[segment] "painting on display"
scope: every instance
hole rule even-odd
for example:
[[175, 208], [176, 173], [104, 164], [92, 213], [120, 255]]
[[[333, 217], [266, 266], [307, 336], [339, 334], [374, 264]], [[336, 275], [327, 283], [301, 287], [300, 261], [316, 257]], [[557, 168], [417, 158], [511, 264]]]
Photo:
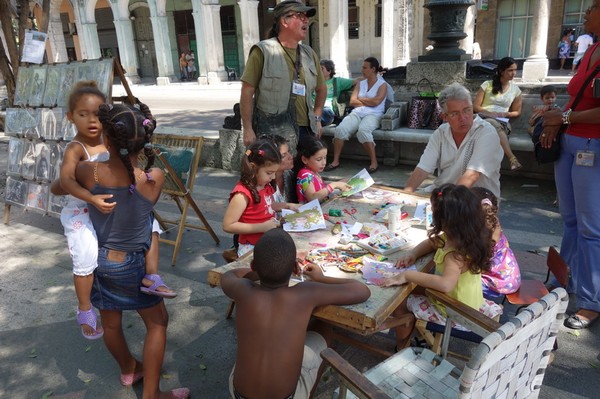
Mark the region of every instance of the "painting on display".
[[64, 152], [65, 144], [64, 142], [58, 142], [50, 146], [50, 170], [49, 174], [50, 178], [50, 181], [54, 181], [60, 177], [60, 169], [62, 162]]
[[50, 192], [48, 203], [48, 212], [56, 216], [60, 216], [62, 210], [67, 204], [69, 196], [63, 195], [59, 195], [57, 196], [51, 193]]
[[113, 58], [103, 59], [97, 62], [95, 67], [96, 69], [94, 77], [98, 84], [100, 91], [105, 94], [107, 98], [111, 98], [112, 94], [111, 92], [113, 79]]
[[36, 166], [35, 179], [40, 182], [50, 182], [50, 160], [51, 156], [50, 149], [48, 144], [44, 142], [38, 142], [36, 145]]
[[57, 105], [58, 94], [59, 92], [59, 87], [61, 76], [62, 65], [54, 65], [48, 67], [46, 79], [46, 84], [43, 98], [42, 105], [46, 107], [53, 107]]
[[61, 129], [63, 117], [63, 109], [59, 107], [59, 108], [48, 109], [46, 108], [41, 109], [39, 115], [39, 127], [40, 135], [43, 139], [48, 140], [58, 140], [63, 138], [63, 135]]
[[16, 105], [27, 106], [28, 96], [30, 92], [30, 87], [29, 82], [31, 82], [33, 68], [25, 67], [19, 67], [18, 74], [17, 82], [15, 90], [15, 94], [13, 102]]
[[21, 172], [22, 177], [29, 180], [33, 180], [35, 176], [36, 152], [36, 146], [34, 142], [29, 140], [25, 140], [23, 154], [21, 164], [22, 171]]
[[42, 105], [43, 99], [44, 91], [46, 84], [47, 65], [31, 67], [32, 71], [31, 76], [30, 87], [30, 91], [28, 95], [28, 105], [31, 107], [38, 107]]
[[28, 192], [25, 206], [29, 209], [37, 210], [45, 213], [48, 207], [48, 203], [49, 185], [40, 184], [35, 182], [28, 182]]
[[57, 105], [63, 107], [68, 106], [68, 98], [71, 91], [76, 81], [77, 77], [77, 63], [72, 63], [70, 64], [65, 64], [61, 65], [61, 80], [60, 80], [57, 98]]
[[15, 178], [9, 177], [7, 179], [6, 186], [5, 201], [8, 203], [24, 206], [26, 199], [28, 191], [28, 187], [27, 182]]
[[35, 110], [26, 108], [8, 108], [6, 112], [5, 126], [6, 134], [12, 136], [25, 136], [26, 132], [35, 128], [37, 124], [36, 114]]
[[16, 138], [11, 138], [9, 142], [9, 152], [8, 163], [7, 174], [12, 175], [21, 175], [21, 163], [23, 151], [24, 144], [24, 140]]

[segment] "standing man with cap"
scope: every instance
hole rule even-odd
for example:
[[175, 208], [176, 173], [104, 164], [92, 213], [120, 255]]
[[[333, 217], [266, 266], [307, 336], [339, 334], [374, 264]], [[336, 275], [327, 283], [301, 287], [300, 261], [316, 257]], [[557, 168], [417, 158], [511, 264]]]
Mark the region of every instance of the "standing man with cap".
[[241, 79], [242, 83], [240, 107], [244, 145], [249, 146], [260, 134], [277, 134], [287, 139], [291, 151], [295, 153], [298, 142], [310, 135], [322, 136], [321, 118], [327, 90], [325, 80], [319, 64], [319, 58], [309, 46], [299, 43], [307, 37], [308, 19], [316, 14], [316, 9], [295, 0], [285, 0], [276, 5], [273, 11], [274, 22], [268, 38], [258, 43], [252, 47]]

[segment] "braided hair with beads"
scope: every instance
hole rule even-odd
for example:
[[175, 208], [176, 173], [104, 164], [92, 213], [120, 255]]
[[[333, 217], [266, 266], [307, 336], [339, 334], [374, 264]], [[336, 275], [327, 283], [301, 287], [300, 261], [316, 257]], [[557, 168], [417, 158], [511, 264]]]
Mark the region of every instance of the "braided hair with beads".
[[112, 104], [102, 104], [99, 108], [98, 116], [103, 126], [104, 132], [110, 140], [111, 144], [116, 147], [120, 158], [127, 169], [131, 183], [129, 192], [132, 193], [135, 188], [136, 180], [134, 173], [134, 167], [131, 162], [130, 154], [138, 154], [143, 148], [147, 161], [144, 170], [149, 179], [148, 173], [154, 162], [155, 156], [151, 142], [152, 135], [156, 127], [156, 122], [146, 104], [139, 103], [134, 106], [122, 104], [110, 105]]

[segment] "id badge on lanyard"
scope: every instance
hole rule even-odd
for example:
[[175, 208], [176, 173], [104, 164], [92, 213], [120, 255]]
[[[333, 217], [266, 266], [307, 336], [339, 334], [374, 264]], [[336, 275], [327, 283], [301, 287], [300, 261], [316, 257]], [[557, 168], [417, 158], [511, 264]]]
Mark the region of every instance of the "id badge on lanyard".
[[579, 166], [588, 167], [592, 167], [594, 166], [595, 156], [595, 152], [590, 150], [589, 149], [589, 144], [591, 140], [589, 139], [588, 138], [587, 146], [586, 150], [581, 150], [577, 151], [576, 156], [576, 165]]
[[292, 93], [299, 96], [305, 96], [306, 90], [305, 85], [296, 80], [295, 79], [292, 83]]

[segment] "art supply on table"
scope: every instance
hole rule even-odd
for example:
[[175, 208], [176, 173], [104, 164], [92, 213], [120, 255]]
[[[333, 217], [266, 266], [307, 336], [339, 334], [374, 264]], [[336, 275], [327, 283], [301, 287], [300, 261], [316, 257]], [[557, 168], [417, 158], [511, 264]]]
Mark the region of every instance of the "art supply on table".
[[388, 230], [393, 233], [397, 233], [400, 231], [401, 227], [401, 206], [394, 206], [396, 207], [391, 207], [388, 212]]
[[328, 213], [329, 216], [334, 217], [341, 217], [342, 215], [342, 214], [341, 210], [337, 209], [330, 209]]

